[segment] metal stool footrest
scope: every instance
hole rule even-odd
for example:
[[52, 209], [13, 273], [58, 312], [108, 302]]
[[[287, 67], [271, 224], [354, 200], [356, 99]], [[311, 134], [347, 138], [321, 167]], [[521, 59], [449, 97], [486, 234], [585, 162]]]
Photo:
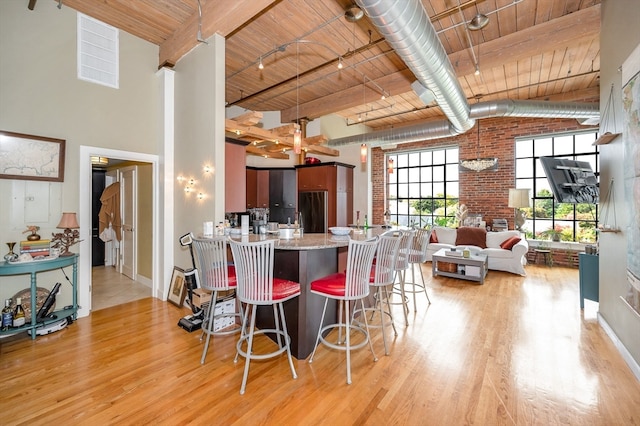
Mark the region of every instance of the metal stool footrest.
[[248, 354], [242, 347], [244, 342], [245, 342], [249, 339], [250, 335], [246, 335], [240, 338], [236, 345], [238, 354], [246, 358], [253, 359], [269, 359], [279, 355], [287, 351], [288, 346], [289, 347], [291, 340], [290, 336], [282, 330], [272, 329], [261, 329], [254, 331], [253, 336], [270, 334], [280, 335], [285, 338], [285, 343], [275, 351], [262, 354], [258, 354], [254, 353]]
[[[325, 325], [321, 330], [320, 337], [320, 342], [329, 347], [338, 350], [345, 350], [347, 349], [343, 342], [341, 342], [339, 338], [337, 343], [329, 342], [325, 336], [325, 331], [336, 329], [340, 330], [339, 331], [339, 336], [342, 336], [345, 328], [347, 328], [346, 324], [338, 323]], [[369, 341], [369, 335], [365, 329], [357, 325], [352, 324], [348, 326], [348, 331], [355, 331], [363, 335], [365, 339], [361, 342], [356, 344], [351, 343], [350, 348], [352, 350], [358, 349], [364, 347]]]

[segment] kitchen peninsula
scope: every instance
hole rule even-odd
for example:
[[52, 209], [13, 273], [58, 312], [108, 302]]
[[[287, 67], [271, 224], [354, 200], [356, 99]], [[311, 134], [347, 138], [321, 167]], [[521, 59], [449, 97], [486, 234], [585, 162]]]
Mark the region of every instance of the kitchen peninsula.
[[[298, 359], [306, 359], [313, 349], [320, 323], [324, 299], [310, 292], [310, 283], [317, 279], [344, 269], [346, 265], [346, 256], [350, 238], [359, 240], [373, 237], [381, 233], [381, 228], [370, 228], [367, 232], [357, 234], [352, 231], [350, 236], [335, 236], [329, 233], [323, 234], [305, 234], [301, 237], [286, 239], [265, 235], [231, 236], [236, 241], [258, 241], [266, 239], [276, 239], [274, 259], [274, 277], [288, 279], [301, 284], [301, 295], [284, 303], [288, 332], [291, 338], [291, 354]], [[273, 328], [273, 312], [271, 307], [262, 307], [258, 311], [257, 326], [261, 328]], [[337, 304], [329, 302], [325, 323], [335, 322]]]

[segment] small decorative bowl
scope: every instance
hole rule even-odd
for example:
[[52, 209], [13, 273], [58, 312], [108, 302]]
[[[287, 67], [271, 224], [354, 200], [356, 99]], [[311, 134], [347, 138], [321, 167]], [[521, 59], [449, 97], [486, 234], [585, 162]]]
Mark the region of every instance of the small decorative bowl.
[[351, 228], [347, 227], [330, 227], [329, 229], [332, 234], [335, 235], [342, 236], [347, 235], [351, 232]]

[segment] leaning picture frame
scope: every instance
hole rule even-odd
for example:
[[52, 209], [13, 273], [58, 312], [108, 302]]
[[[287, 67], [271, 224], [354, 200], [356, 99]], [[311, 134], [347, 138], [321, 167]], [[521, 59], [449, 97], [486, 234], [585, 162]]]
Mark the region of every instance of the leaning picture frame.
[[171, 303], [179, 307], [182, 307], [185, 297], [185, 277], [184, 270], [176, 266], [173, 271], [168, 293], [167, 300]]
[[43, 181], [64, 182], [65, 149], [66, 140], [4, 131], [0, 130], [0, 178], [7, 179], [36, 180]]

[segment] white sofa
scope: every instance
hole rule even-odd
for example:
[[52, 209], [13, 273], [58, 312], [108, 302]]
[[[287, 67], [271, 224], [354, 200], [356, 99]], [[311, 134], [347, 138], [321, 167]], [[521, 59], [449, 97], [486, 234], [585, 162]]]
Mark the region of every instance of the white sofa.
[[[525, 238], [517, 231], [486, 232], [482, 227], [475, 230], [467, 228], [461, 228], [461, 235], [458, 235], [458, 229], [441, 227], [435, 227], [431, 230], [438, 242], [428, 242], [426, 261], [432, 261], [432, 254], [443, 248], [449, 249], [455, 247], [460, 249], [467, 247], [472, 250], [488, 256], [488, 269], [493, 270], [499, 270], [525, 276], [526, 255], [529, 247]], [[502, 248], [500, 245], [512, 237], [521, 238], [510, 250]]]

